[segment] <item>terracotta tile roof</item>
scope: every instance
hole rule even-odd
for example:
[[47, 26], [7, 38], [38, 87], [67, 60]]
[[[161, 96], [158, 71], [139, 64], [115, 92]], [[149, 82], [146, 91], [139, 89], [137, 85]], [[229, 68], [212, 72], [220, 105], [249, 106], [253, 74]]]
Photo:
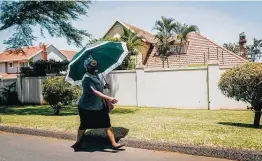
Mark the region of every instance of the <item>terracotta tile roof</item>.
[[77, 52], [75, 51], [61, 50], [59, 51], [64, 55], [64, 57], [65, 55], [70, 62], [76, 53], [77, 55]]
[[[214, 61], [218, 62], [220, 67], [231, 67], [243, 63], [247, 62], [247, 60], [226, 49], [200, 34], [201, 33], [194, 32], [189, 35], [189, 45], [187, 46], [186, 53], [179, 56], [175, 54], [171, 55], [168, 59], [169, 59], [169, 68], [177, 67], [181, 67], [194, 66], [204, 65]], [[153, 46], [152, 50], [150, 49], [148, 53], [139, 58], [138, 62], [142, 62], [146, 68], [161, 68], [163, 67], [161, 58], [158, 56], [158, 52], [154, 46], [157, 41], [153, 34], [144, 30], [124, 22], [117, 20], [117, 22], [121, 24], [125, 27], [132, 30], [142, 37], [142, 39]], [[167, 67], [167, 62], [165, 62], [165, 67]]]
[[40, 47], [36, 46], [32, 47], [27, 47], [23, 48], [24, 53], [14, 54], [16, 53], [11, 53], [8, 51], [4, 51], [4, 52], [0, 54], [0, 62], [18, 61], [27, 60], [29, 59], [42, 50]]
[[129, 24], [125, 22], [121, 21], [120, 23], [124, 24], [126, 26], [131, 30], [133, 30], [144, 39], [150, 43], [156, 43], [156, 41], [155, 36], [147, 31], [144, 30]]
[[[201, 65], [206, 64], [211, 61], [218, 61], [220, 67], [230, 67], [243, 63], [247, 62], [247, 60], [241, 57], [226, 49], [210, 40], [199, 33], [195, 32], [189, 35], [189, 43], [188, 48], [186, 54], [181, 54], [180, 57], [180, 63], [179, 60], [179, 56], [177, 55], [172, 55], [168, 58], [169, 62], [169, 68], [183, 66], [197, 65]], [[156, 49], [154, 46], [154, 48], [150, 54], [147, 61], [145, 66], [148, 68], [161, 68], [163, 67], [162, 63], [163, 63], [161, 59], [157, 56], [158, 54]], [[167, 62], [165, 62], [165, 67], [167, 67]]]
[[17, 78], [17, 74], [10, 74], [4, 73], [0, 73], [0, 79], [8, 79]]

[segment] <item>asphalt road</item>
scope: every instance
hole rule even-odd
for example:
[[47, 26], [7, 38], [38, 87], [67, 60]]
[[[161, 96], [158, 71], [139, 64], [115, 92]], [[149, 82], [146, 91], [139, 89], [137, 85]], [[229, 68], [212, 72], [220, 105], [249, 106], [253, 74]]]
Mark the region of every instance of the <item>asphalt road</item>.
[[90, 147], [86, 151], [82, 152], [74, 152], [70, 146], [75, 142], [71, 141], [48, 138], [34, 136], [15, 134], [0, 132], [0, 161], [75, 161], [73, 160], [80, 161], [228, 161], [226, 160], [213, 158], [194, 156], [181, 154], [177, 153], [163, 152], [159, 152], [147, 150], [130, 148], [125, 148], [121, 151], [114, 151], [109, 148], [94, 147]]

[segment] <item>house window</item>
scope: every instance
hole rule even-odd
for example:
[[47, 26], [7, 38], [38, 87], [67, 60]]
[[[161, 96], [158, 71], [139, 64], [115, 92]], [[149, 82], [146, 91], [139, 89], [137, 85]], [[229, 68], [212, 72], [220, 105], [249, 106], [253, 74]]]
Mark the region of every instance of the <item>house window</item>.
[[21, 62], [20, 65], [20, 67], [28, 67], [28, 62]]
[[10, 69], [11, 68], [13, 68], [13, 63], [11, 61], [9, 64]]
[[[184, 45], [180, 46], [182, 45], [175, 45], [171, 47], [170, 50], [172, 52], [176, 54], [184, 54], [185, 53], [185, 49]], [[181, 49], [180, 50], [180, 48], [181, 48]]]

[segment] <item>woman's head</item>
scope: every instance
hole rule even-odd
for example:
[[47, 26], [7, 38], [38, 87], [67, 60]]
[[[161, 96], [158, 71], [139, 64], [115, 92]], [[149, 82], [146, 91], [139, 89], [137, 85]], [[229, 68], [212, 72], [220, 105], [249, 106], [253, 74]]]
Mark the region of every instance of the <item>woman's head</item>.
[[96, 60], [92, 59], [93, 58], [89, 58], [87, 59], [86, 59], [84, 63], [84, 67], [86, 68], [87, 72], [89, 72], [91, 74], [95, 74], [97, 70], [97, 65], [98, 65]]

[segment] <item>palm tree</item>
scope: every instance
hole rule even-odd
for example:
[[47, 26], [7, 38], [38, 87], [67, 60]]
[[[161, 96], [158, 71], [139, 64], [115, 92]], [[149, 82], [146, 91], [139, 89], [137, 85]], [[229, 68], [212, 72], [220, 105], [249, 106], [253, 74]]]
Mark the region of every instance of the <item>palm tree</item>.
[[134, 69], [135, 67], [136, 62], [133, 62], [132, 60], [132, 56], [136, 56], [140, 50], [140, 49], [143, 45], [143, 44], [140, 37], [137, 34], [126, 28], [123, 28], [124, 33], [123, 34], [120, 39], [122, 41], [126, 42], [127, 46], [129, 52], [127, 56], [124, 60], [122, 64], [119, 68], [120, 69]]
[[169, 68], [168, 56], [170, 56], [170, 52], [169, 52], [171, 47], [174, 43], [173, 37], [174, 33], [174, 28], [175, 30], [176, 25], [173, 18], [167, 18], [163, 16], [162, 15], [161, 20], [157, 20], [153, 29], [158, 31], [158, 32], [155, 37], [158, 41], [157, 46], [157, 48], [159, 55], [163, 62], [163, 69], [164, 67], [164, 62], [167, 61], [167, 64]]
[[248, 46], [247, 47], [247, 54], [249, 61], [254, 62], [258, 59], [260, 59], [262, 55], [261, 49], [262, 45], [262, 39], [260, 40], [259, 40], [255, 38], [253, 40], [253, 44]]
[[124, 33], [121, 37], [120, 39], [125, 42], [126, 42], [128, 50], [129, 51], [131, 55], [135, 55], [138, 54], [139, 49], [143, 46], [141, 39], [137, 34], [132, 32], [131, 30], [125, 28], [123, 29]]
[[177, 35], [177, 40], [180, 40], [179, 56], [179, 64], [180, 62], [180, 61], [181, 50], [183, 46], [185, 49], [188, 39], [188, 37], [189, 33], [199, 31], [199, 29], [196, 25], [192, 25], [188, 26], [187, 24], [182, 24], [178, 22], [174, 23], [176, 24], [175, 27], [174, 31]]

